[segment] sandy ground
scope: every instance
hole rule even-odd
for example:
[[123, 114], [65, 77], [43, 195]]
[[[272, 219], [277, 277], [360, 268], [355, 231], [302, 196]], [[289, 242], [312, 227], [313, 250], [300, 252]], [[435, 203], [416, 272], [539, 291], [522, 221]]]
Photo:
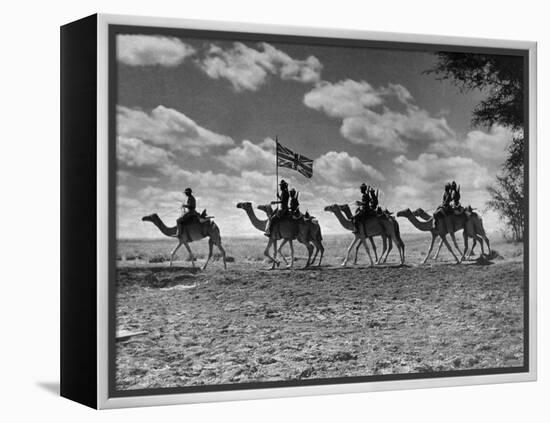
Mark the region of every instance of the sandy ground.
[[[397, 253], [391, 253], [389, 266], [368, 268], [363, 252], [360, 266], [340, 267], [344, 247], [350, 237], [327, 237], [326, 266], [306, 270], [265, 270], [267, 264], [260, 262], [263, 239], [227, 241], [228, 254], [234, 259], [226, 272], [217, 260], [205, 271], [192, 270], [188, 261], [178, 262], [170, 270], [163, 261], [172, 242], [121, 242], [119, 246], [120, 259], [117, 271], [117, 328], [148, 332], [117, 344], [116, 359], [117, 366], [116, 379], [118, 389], [131, 389], [341, 377], [521, 366], [523, 362], [523, 270], [521, 245], [500, 241], [493, 244], [499, 255], [488, 264], [473, 261], [458, 266], [451, 263], [448, 252], [432, 265], [417, 266], [428, 244], [428, 237], [407, 237], [407, 267], [396, 267]], [[193, 248], [203, 255], [206, 245]]]

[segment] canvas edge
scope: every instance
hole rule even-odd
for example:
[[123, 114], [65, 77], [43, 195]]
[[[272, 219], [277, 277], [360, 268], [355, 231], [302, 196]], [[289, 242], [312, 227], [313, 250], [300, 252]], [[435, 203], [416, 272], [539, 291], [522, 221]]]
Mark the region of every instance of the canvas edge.
[[[413, 34], [274, 25], [121, 15], [97, 14], [98, 35], [97, 132], [98, 139], [97, 148], [97, 272], [98, 276], [97, 297], [97, 358], [97, 408], [104, 409], [131, 407], [274, 398], [396, 390], [535, 381], [537, 377], [537, 312], [536, 289], [537, 222], [536, 218], [537, 136], [536, 58], [537, 42]], [[161, 26], [178, 28], [306, 36], [452, 45], [529, 50], [529, 207], [529, 270], [530, 274], [529, 285], [529, 372], [508, 374], [453, 377], [432, 379], [420, 379], [295, 387], [273, 388], [216, 392], [173, 394], [109, 398], [108, 356], [108, 279], [109, 275], [108, 212], [108, 60], [108, 28], [110, 24], [124, 25]]]

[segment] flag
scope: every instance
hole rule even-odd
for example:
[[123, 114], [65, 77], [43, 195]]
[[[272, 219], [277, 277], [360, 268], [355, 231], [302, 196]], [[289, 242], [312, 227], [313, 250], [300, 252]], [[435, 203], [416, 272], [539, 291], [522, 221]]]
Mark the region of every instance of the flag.
[[313, 172], [313, 160], [306, 157], [300, 154], [296, 153], [277, 142], [277, 165], [280, 167], [288, 168], [296, 170], [306, 177], [311, 179]]

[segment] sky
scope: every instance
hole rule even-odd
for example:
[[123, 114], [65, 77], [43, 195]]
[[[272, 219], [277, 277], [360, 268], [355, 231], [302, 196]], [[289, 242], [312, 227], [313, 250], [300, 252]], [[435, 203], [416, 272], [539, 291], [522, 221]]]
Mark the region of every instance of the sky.
[[[462, 93], [453, 84], [422, 72], [434, 65], [436, 58], [432, 52], [374, 48], [188, 38], [161, 35], [117, 34], [116, 44], [118, 96], [116, 114], [117, 188], [117, 238], [156, 238], [162, 236], [154, 226], [140, 220], [145, 214], [158, 213], [169, 226], [174, 226], [178, 207], [186, 200], [182, 190], [190, 186], [196, 195], [198, 211], [205, 208], [214, 216], [223, 236], [261, 236], [236, 204], [242, 201], [263, 204], [275, 199], [275, 136], [285, 146], [314, 160], [311, 180], [290, 169], [279, 169], [279, 175], [300, 193], [301, 209], [317, 216], [324, 234], [346, 233], [335, 217], [322, 209], [329, 204], [351, 203], [360, 198], [359, 186], [363, 182], [380, 189], [380, 204], [394, 212], [409, 207], [433, 211], [440, 202], [445, 182], [455, 179], [461, 186], [462, 204], [470, 204], [481, 212], [486, 230], [492, 232], [501, 229], [498, 215], [486, 209], [487, 186], [492, 183], [504, 160], [512, 134], [504, 127], [479, 128], [470, 126], [472, 111], [486, 93], [476, 91]], [[414, 228], [405, 219], [399, 219], [402, 232], [415, 232]]]

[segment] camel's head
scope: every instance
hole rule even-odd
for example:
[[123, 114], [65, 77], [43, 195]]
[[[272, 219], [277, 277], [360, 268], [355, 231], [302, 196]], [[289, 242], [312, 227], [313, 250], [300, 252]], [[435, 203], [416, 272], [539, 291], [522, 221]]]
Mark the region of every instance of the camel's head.
[[142, 217], [142, 221], [147, 221], [152, 222], [156, 219], [158, 219], [158, 215], [156, 213]]
[[348, 204], [341, 204], [337, 206], [341, 209], [341, 210], [346, 211], [350, 210], [350, 208]]
[[257, 208], [257, 209], [262, 211], [269, 215], [272, 214], [272, 209], [270, 205], [266, 204], [262, 205], [258, 205]]
[[417, 217], [421, 217], [422, 216], [425, 214], [424, 210], [422, 208], [418, 208], [412, 212], [413, 215]]
[[408, 208], [397, 212], [396, 215], [398, 217], [407, 217], [412, 215], [413, 214], [411, 210]]
[[338, 210], [339, 208], [340, 207], [336, 204], [331, 204], [333, 205], [329, 205], [324, 208], [324, 211], [329, 212], [334, 212]]
[[251, 202], [240, 202], [236, 204], [236, 207], [242, 209], [247, 210], [252, 208], [252, 206]]

